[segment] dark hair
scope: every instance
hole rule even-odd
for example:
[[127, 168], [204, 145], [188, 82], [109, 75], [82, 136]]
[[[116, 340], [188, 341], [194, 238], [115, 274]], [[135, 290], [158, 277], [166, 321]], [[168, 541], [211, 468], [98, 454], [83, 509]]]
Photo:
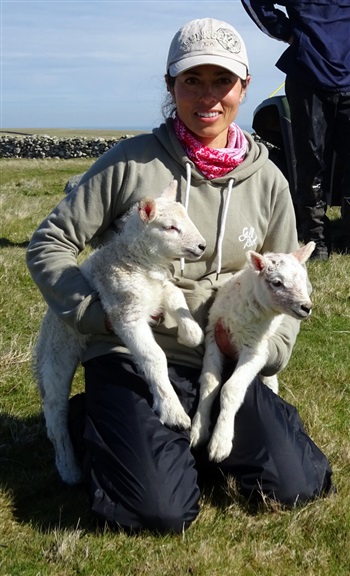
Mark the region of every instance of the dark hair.
[[[162, 112], [164, 119], [170, 118], [174, 116], [176, 111], [176, 105], [172, 96], [169, 90], [169, 87], [173, 88], [175, 84], [176, 77], [171, 76], [168, 71], [165, 75], [165, 81], [168, 88], [168, 92], [162, 106]], [[244, 79], [239, 78], [241, 82], [242, 88], [246, 88], [247, 84], [247, 80], [242, 80]]]
[[165, 81], [168, 88], [168, 92], [163, 103], [162, 108], [162, 112], [163, 116], [165, 119], [173, 117], [176, 111], [176, 105], [172, 96], [169, 90], [169, 87], [174, 87], [176, 78], [167, 73], [166, 75], [165, 73]]

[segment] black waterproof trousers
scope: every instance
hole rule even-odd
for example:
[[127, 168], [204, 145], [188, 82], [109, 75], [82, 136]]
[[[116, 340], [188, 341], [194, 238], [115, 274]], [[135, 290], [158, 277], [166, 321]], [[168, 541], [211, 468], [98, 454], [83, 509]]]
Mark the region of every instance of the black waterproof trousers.
[[[241, 493], [250, 498], [266, 495], [288, 506], [305, 502], [329, 491], [331, 487], [331, 470], [327, 459], [305, 432], [296, 410], [256, 379], [249, 388], [245, 401], [237, 415], [234, 444], [231, 455], [218, 466], [208, 462], [206, 448], [197, 452], [191, 452], [188, 432], [175, 431], [163, 425], [152, 409], [152, 398], [147, 384], [129, 357], [111, 354], [85, 362], [86, 390], [85, 394], [86, 412], [83, 421], [77, 417], [76, 397], [72, 397], [70, 423], [73, 443], [84, 464], [86, 482], [90, 495], [92, 509], [103, 521], [130, 530], [149, 529], [159, 531], [181, 532], [195, 519], [199, 511], [199, 475], [210, 475], [213, 468], [221, 470], [220, 478], [230, 474], [236, 478]], [[199, 370], [171, 365], [169, 369], [170, 379], [187, 413], [192, 417], [197, 406]], [[79, 426], [82, 422], [84, 440], [79, 443]], [[217, 416], [219, 401], [215, 408]]]
[[285, 86], [286, 95], [289, 102], [296, 164], [297, 181], [296, 200], [298, 208], [298, 221], [300, 225], [302, 238], [306, 242], [313, 240], [317, 243], [324, 243], [329, 249], [331, 243], [329, 225], [326, 215], [327, 201], [332, 175], [334, 153], [336, 153], [340, 172], [339, 185], [341, 189], [339, 195], [342, 200], [343, 233], [345, 238], [350, 238], [350, 92], [331, 92], [311, 87], [291, 79], [287, 76]]

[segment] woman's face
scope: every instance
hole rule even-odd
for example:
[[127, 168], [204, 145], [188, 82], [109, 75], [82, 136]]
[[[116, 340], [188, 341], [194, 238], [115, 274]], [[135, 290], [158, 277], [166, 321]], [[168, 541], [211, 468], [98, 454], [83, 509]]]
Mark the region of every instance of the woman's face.
[[190, 69], [177, 76], [173, 86], [167, 86], [175, 102], [178, 116], [186, 126], [203, 145], [215, 148], [226, 148], [228, 128], [237, 116], [239, 105], [243, 98], [250, 80], [248, 75], [244, 87], [240, 78], [227, 70], [215, 65], [202, 65]]

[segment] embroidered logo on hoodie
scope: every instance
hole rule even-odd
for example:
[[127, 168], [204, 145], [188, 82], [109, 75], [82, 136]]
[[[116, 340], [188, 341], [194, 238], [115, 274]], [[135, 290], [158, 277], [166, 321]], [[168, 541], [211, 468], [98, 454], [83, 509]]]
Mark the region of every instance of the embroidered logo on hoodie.
[[240, 242], [244, 243], [243, 247], [244, 249], [249, 248], [249, 249], [255, 247], [257, 242], [257, 237], [255, 231], [253, 227], [244, 227], [242, 233], [238, 238]]

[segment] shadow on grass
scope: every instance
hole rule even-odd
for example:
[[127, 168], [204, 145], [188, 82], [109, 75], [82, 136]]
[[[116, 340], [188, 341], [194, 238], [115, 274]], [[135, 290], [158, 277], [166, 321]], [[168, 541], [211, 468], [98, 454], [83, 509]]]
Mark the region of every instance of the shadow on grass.
[[22, 419], [4, 413], [0, 413], [0, 485], [4, 494], [8, 494], [14, 517], [19, 523], [28, 523], [42, 531], [57, 529], [74, 529], [78, 527], [88, 531], [94, 531], [98, 528], [90, 513], [87, 495], [83, 486], [69, 487], [61, 481], [55, 468], [53, 447], [47, 438], [42, 414]]
[[[14, 519], [19, 523], [25, 523], [42, 532], [55, 529], [62, 530], [74, 530], [78, 528], [91, 533], [101, 533], [101, 527], [91, 513], [87, 494], [83, 486], [70, 487], [61, 481], [57, 472], [54, 461], [54, 452], [51, 442], [47, 439], [43, 415], [40, 414], [26, 418], [20, 418], [4, 413], [0, 413], [0, 484], [3, 494], [2, 498], [9, 499]], [[207, 501], [224, 512], [234, 503], [247, 513], [253, 515], [268, 508], [249, 501], [240, 495], [233, 484], [228, 485], [227, 480], [220, 472], [212, 473], [206, 468], [205, 483], [201, 485], [201, 490]], [[0, 498], [0, 515], [3, 504]]]
[[350, 247], [348, 237], [344, 238], [344, 226], [342, 218], [333, 219], [330, 223], [331, 234], [332, 242], [332, 251], [336, 253], [349, 253]]
[[271, 513], [271, 510], [281, 510], [283, 507], [278, 503], [271, 501], [267, 498], [260, 497], [248, 498], [240, 493], [237, 482], [232, 476], [226, 476], [217, 469], [208, 475], [205, 480], [200, 482], [201, 492], [204, 500], [225, 514], [233, 506], [239, 508], [245, 515], [254, 516], [266, 513]]
[[4, 248], [15, 247], [25, 248], [29, 245], [29, 241], [18, 242], [13, 242], [6, 238], [1, 237], [0, 240], [0, 248]]

